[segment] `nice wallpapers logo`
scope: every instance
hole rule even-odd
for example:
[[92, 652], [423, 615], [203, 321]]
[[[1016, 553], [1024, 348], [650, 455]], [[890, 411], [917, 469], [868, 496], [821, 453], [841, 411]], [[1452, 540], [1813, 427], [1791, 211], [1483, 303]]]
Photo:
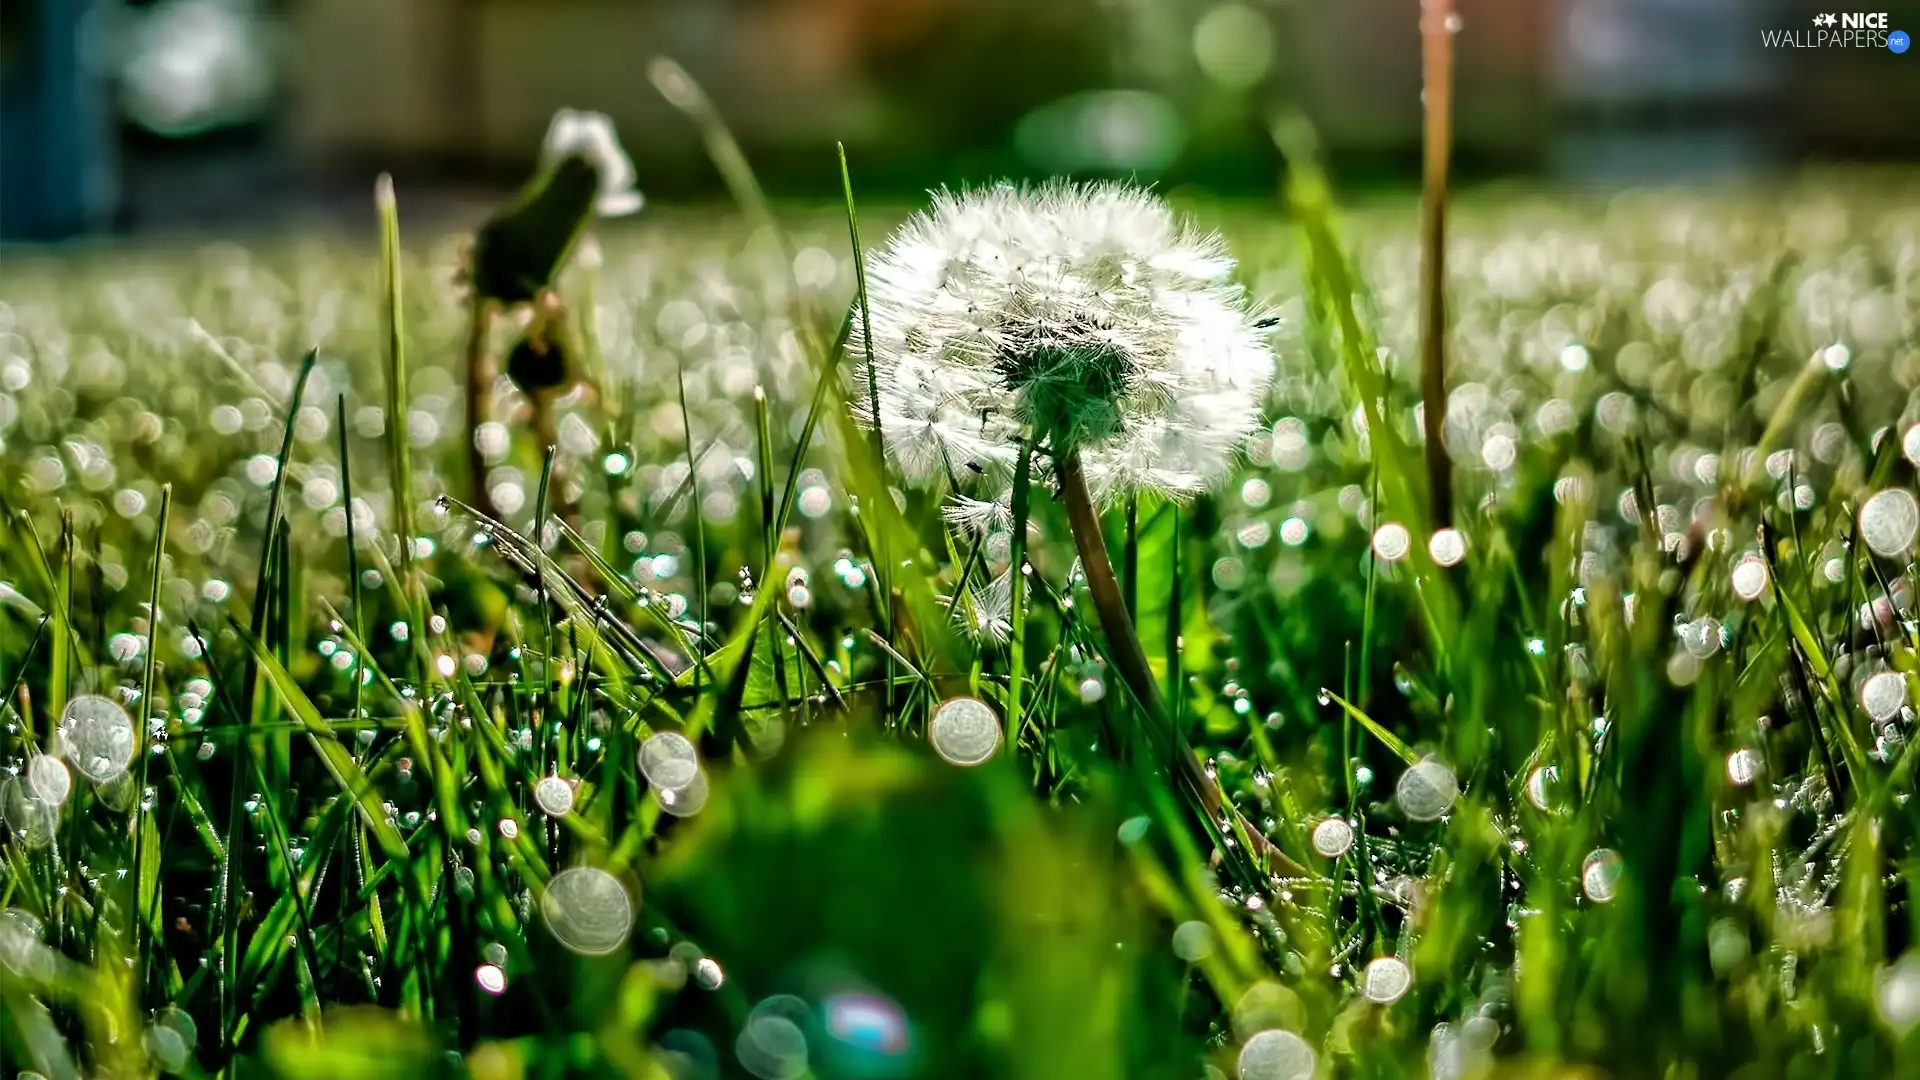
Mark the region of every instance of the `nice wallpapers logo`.
[[1763, 44], [1769, 48], [1885, 48], [1896, 54], [1905, 54], [1911, 44], [1909, 35], [1905, 31], [1890, 29], [1886, 12], [1819, 13], [1813, 16], [1811, 29], [1779, 30], [1763, 30]]

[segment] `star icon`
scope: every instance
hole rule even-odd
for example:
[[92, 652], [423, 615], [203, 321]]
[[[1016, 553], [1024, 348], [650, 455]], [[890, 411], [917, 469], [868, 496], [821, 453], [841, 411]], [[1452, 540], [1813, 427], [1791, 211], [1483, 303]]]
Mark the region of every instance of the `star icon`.
[[1827, 13], [1815, 17], [1814, 23], [1828, 27], [1834, 26], [1838, 21], [1835, 15]]

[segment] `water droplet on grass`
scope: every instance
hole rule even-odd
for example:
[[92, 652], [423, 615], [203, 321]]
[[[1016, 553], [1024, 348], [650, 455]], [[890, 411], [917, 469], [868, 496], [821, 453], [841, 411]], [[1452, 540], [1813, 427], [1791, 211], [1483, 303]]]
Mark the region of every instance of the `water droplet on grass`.
[[759, 1080], [797, 1080], [808, 1072], [809, 1046], [801, 1024], [807, 1020], [809, 1011], [804, 1001], [789, 995], [775, 995], [755, 1005], [735, 1044], [736, 1054], [744, 1068]]
[[1315, 851], [1326, 858], [1339, 858], [1352, 848], [1356, 833], [1350, 823], [1338, 816], [1329, 816], [1321, 820], [1314, 828], [1311, 839]]
[[1426, 759], [1408, 768], [1401, 776], [1396, 786], [1395, 799], [1402, 812], [1415, 821], [1433, 821], [1445, 815], [1459, 794], [1458, 783], [1452, 771], [1438, 761]]
[[476, 983], [487, 993], [496, 996], [502, 994], [506, 987], [506, 976], [504, 970], [496, 964], [488, 963], [479, 966], [475, 972]]
[[64, 804], [71, 792], [72, 778], [65, 764], [59, 759], [47, 754], [37, 754], [30, 760], [25, 773], [24, 782], [33, 795], [50, 807], [57, 807]]
[[978, 698], [956, 697], [943, 702], [936, 710], [928, 726], [929, 740], [936, 752], [949, 763], [962, 766], [979, 765], [993, 757], [1000, 745], [1001, 735], [999, 718], [990, 705]]
[[654, 788], [653, 795], [666, 813], [676, 817], [690, 817], [700, 812], [706, 804], [710, 791], [706, 774], [702, 771], [696, 773], [692, 782], [679, 789]]
[[1374, 532], [1372, 540], [1372, 549], [1376, 556], [1387, 562], [1394, 562], [1403, 558], [1408, 554], [1411, 544], [1411, 536], [1405, 526], [1395, 522], [1389, 522], [1382, 525]]
[[1202, 921], [1190, 920], [1177, 926], [1172, 935], [1172, 950], [1177, 958], [1189, 964], [1198, 962], [1210, 955], [1214, 949], [1214, 934], [1212, 928]]
[[1456, 565], [1464, 558], [1466, 547], [1466, 540], [1463, 534], [1453, 528], [1444, 528], [1435, 532], [1430, 539], [1428, 546], [1429, 554], [1437, 564], [1443, 567], [1450, 567]]
[[1878, 972], [1875, 979], [1874, 1001], [1876, 1010], [1883, 1023], [1898, 1035], [1904, 1035], [1920, 1024], [1920, 953], [1911, 953]]
[[1753, 782], [1761, 772], [1762, 761], [1758, 753], [1749, 748], [1741, 748], [1732, 752], [1727, 759], [1726, 769], [1729, 780], [1736, 785], [1744, 786]]
[[620, 881], [606, 871], [590, 867], [576, 867], [560, 872], [549, 882], [540, 899], [541, 913], [553, 937], [572, 952], [590, 956], [605, 955], [620, 948], [630, 932], [633, 916], [632, 900]]
[[1255, 1034], [1244, 1043], [1237, 1062], [1237, 1080], [1309, 1080], [1315, 1072], [1316, 1056], [1312, 1048], [1299, 1036], [1286, 1030], [1267, 1030]]
[[639, 751], [638, 765], [652, 787], [673, 791], [688, 786], [700, 775], [698, 755], [692, 743], [684, 736], [676, 732], [659, 732], [648, 738]]
[[1883, 557], [1894, 558], [1902, 556], [1912, 548], [1916, 534], [1920, 529], [1920, 504], [1911, 492], [1900, 488], [1889, 488], [1876, 493], [1863, 504], [1859, 513], [1859, 534], [1873, 552]]
[[1615, 898], [1624, 863], [1619, 853], [1611, 849], [1601, 848], [1590, 853], [1584, 861], [1582, 869], [1582, 890], [1588, 898], [1597, 903], [1607, 903]]
[[557, 775], [543, 778], [535, 785], [534, 800], [543, 812], [553, 818], [565, 817], [571, 810], [574, 803], [574, 790], [571, 783]]
[[1396, 957], [1382, 956], [1371, 961], [1363, 972], [1363, 993], [1368, 1000], [1380, 1004], [1391, 1004], [1405, 995], [1412, 983], [1412, 975], [1406, 964]]
[[70, 701], [63, 711], [59, 729], [63, 753], [78, 773], [96, 783], [103, 783], [125, 773], [134, 753], [135, 734], [133, 724], [126, 711], [112, 699], [96, 695], [83, 695]]
[[724, 984], [725, 978], [724, 971], [719, 963], [710, 957], [701, 956], [693, 965], [692, 975], [696, 985], [705, 990], [717, 990]]
[[1750, 602], [1759, 598], [1767, 589], [1770, 579], [1770, 573], [1765, 559], [1761, 555], [1751, 553], [1744, 556], [1733, 566], [1730, 577], [1733, 590], [1740, 599]]
[[1883, 722], [1895, 717], [1906, 702], [1906, 685], [1904, 676], [1894, 671], [1882, 671], [1867, 678], [1861, 685], [1859, 693], [1862, 707], [1875, 722]]

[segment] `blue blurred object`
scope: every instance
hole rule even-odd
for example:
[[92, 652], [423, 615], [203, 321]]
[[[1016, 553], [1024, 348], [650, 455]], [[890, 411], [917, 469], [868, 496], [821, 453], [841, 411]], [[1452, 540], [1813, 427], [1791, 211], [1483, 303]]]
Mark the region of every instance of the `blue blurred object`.
[[118, 193], [114, 127], [105, 86], [87, 68], [82, 59], [83, 24], [93, 0], [8, 0], [0, 6], [0, 240], [58, 240], [109, 225]]

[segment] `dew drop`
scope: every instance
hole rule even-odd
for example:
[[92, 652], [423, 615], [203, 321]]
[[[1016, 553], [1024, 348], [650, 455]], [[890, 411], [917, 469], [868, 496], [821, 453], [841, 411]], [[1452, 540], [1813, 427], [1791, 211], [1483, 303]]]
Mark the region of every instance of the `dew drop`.
[[591, 867], [574, 867], [560, 872], [549, 882], [540, 899], [540, 910], [551, 934], [561, 945], [578, 954], [593, 956], [609, 954], [621, 947], [630, 932], [633, 916], [632, 900], [621, 882], [606, 871]]
[[1205, 923], [1195, 919], [1177, 925], [1172, 935], [1172, 950], [1175, 956], [1185, 963], [1196, 963], [1212, 954], [1215, 942], [1213, 929]]
[[1863, 504], [1859, 513], [1859, 534], [1873, 552], [1883, 557], [1894, 558], [1902, 556], [1911, 549], [1920, 526], [1920, 504], [1911, 492], [1900, 488], [1889, 488], [1876, 493]]
[[990, 705], [980, 699], [971, 697], [956, 697], [943, 702], [935, 711], [928, 725], [928, 738], [936, 752], [949, 763], [962, 766], [973, 766], [981, 764], [992, 758], [999, 748], [1001, 737], [999, 718]]
[[654, 788], [652, 794], [665, 812], [676, 817], [690, 817], [700, 812], [705, 806], [710, 794], [709, 784], [704, 771], [697, 771], [692, 782], [678, 789]]
[[1875, 722], [1883, 722], [1892, 719], [1906, 702], [1907, 694], [1905, 679], [1898, 671], [1881, 671], [1867, 678], [1861, 685], [1859, 694], [1862, 707]]
[[1395, 522], [1389, 522], [1382, 525], [1374, 532], [1372, 540], [1372, 549], [1376, 556], [1385, 562], [1394, 562], [1403, 558], [1408, 554], [1411, 544], [1411, 536], [1405, 526]]
[[1582, 868], [1582, 889], [1586, 896], [1596, 903], [1608, 903], [1615, 898], [1624, 863], [1619, 853], [1611, 849], [1600, 848], [1587, 855]]
[[65, 764], [58, 758], [45, 754], [37, 754], [28, 763], [23, 782], [35, 797], [51, 807], [58, 807], [65, 803], [71, 791], [72, 778]]
[[1395, 795], [1396, 803], [1409, 818], [1418, 821], [1432, 821], [1444, 816], [1452, 806], [1459, 793], [1458, 784], [1453, 772], [1448, 767], [1433, 759], [1426, 759], [1408, 768], [1401, 776], [1396, 786]]
[[506, 988], [506, 975], [501, 967], [492, 963], [485, 963], [476, 968], [475, 975], [476, 983], [488, 994], [497, 996], [503, 993]]
[[543, 778], [534, 786], [534, 800], [543, 812], [553, 818], [560, 818], [565, 816], [572, 810], [574, 802], [574, 789], [571, 783], [556, 775]]
[[1770, 573], [1765, 559], [1757, 553], [1749, 553], [1736, 562], [1731, 571], [1731, 584], [1736, 595], [1743, 601], [1751, 602], [1759, 598], [1767, 589], [1770, 579]]
[[658, 789], [675, 790], [689, 786], [700, 774], [698, 754], [692, 743], [684, 736], [676, 732], [662, 731], [649, 737], [639, 751], [638, 763], [649, 784]]
[[692, 974], [696, 985], [705, 990], [717, 990], [724, 984], [725, 974], [720, 964], [710, 957], [701, 956], [694, 964]]
[[1342, 817], [1330, 816], [1323, 819], [1314, 827], [1311, 838], [1312, 845], [1317, 853], [1327, 858], [1339, 858], [1350, 850], [1355, 840], [1355, 833], [1351, 824]]
[[1390, 1004], [1398, 1000], [1406, 994], [1412, 983], [1411, 972], [1407, 965], [1397, 957], [1383, 956], [1371, 961], [1364, 970], [1362, 981], [1364, 995], [1370, 1001], [1380, 1004]]
[[1443, 567], [1450, 567], [1456, 565], [1465, 557], [1466, 541], [1464, 535], [1457, 530], [1450, 528], [1443, 528], [1434, 533], [1428, 544], [1428, 551], [1435, 563]]
[[125, 773], [134, 753], [135, 730], [127, 712], [112, 699], [96, 695], [84, 695], [72, 699], [63, 711], [59, 729], [64, 756], [82, 776], [96, 783], [106, 782]]
[[1308, 1080], [1315, 1074], [1316, 1056], [1312, 1048], [1298, 1035], [1286, 1030], [1271, 1029], [1257, 1033], [1247, 1040], [1242, 1048], [1237, 1061], [1237, 1080]]

